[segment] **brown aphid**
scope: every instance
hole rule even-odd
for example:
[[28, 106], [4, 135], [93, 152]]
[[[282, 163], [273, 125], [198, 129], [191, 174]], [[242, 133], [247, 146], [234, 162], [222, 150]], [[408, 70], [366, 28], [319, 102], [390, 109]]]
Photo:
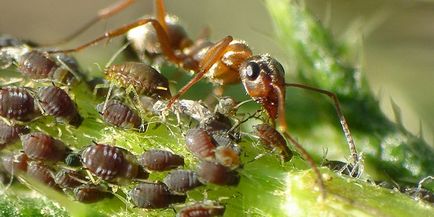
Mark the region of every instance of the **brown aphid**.
[[201, 203], [197, 203], [187, 206], [183, 208], [177, 213], [176, 217], [208, 217], [223, 216], [225, 211], [225, 207], [224, 206], [217, 203], [211, 202], [203, 202]]
[[132, 109], [128, 106], [116, 100], [109, 100], [106, 105], [105, 110], [103, 110], [105, 102], [97, 105], [98, 112], [103, 116], [104, 121], [117, 127], [128, 129], [132, 128], [137, 129], [141, 128], [142, 120], [138, 114]]
[[143, 153], [140, 158], [140, 164], [145, 168], [152, 171], [164, 171], [179, 167], [184, 165], [184, 158], [169, 151], [152, 149], [154, 150], [149, 150]]
[[167, 99], [171, 97], [168, 80], [161, 74], [156, 70], [147, 64], [135, 62], [128, 62], [121, 64], [114, 64], [108, 67], [105, 71], [106, 79], [110, 81], [120, 87], [126, 88], [133, 87], [137, 94], [142, 95], [146, 95], [154, 98], [161, 99]]
[[215, 157], [215, 150], [216, 146], [215, 142], [211, 136], [203, 129], [199, 127], [195, 127], [197, 128], [192, 128], [187, 131], [185, 137], [186, 144], [188, 149], [196, 156], [201, 159], [206, 160], [213, 160]]
[[19, 87], [15, 87], [12, 86], [8, 87], [0, 87], [0, 116], [4, 117], [8, 119], [12, 119], [22, 121], [29, 121], [37, 116], [37, 111], [34, 103], [34, 99], [30, 93], [25, 88]]
[[240, 159], [240, 151], [235, 148], [231, 146], [218, 146], [215, 151], [216, 161], [220, 164], [231, 169], [235, 169], [239, 167], [241, 162]]
[[199, 164], [197, 171], [198, 176], [199, 175], [201, 182], [208, 183], [212, 183], [218, 185], [238, 185], [240, 178], [237, 172], [215, 162], [203, 161]]
[[58, 186], [62, 188], [74, 188], [79, 186], [82, 185], [85, 180], [86, 180], [84, 175], [77, 171], [66, 169], [61, 169], [63, 170], [58, 171], [54, 179]]
[[153, 209], [162, 208], [167, 208], [170, 204], [175, 203], [183, 203], [186, 199], [186, 195], [180, 195], [172, 194], [164, 183], [141, 183], [135, 187], [131, 190], [129, 194], [131, 198], [134, 205], [141, 208]]
[[134, 155], [128, 151], [122, 148], [104, 144], [96, 144], [87, 147], [83, 150], [81, 155], [82, 159], [83, 166], [91, 172], [104, 180], [115, 181], [120, 181], [124, 180], [127, 181], [138, 176], [139, 170], [139, 166], [137, 161]]
[[12, 175], [16, 174], [20, 172], [25, 172], [27, 171], [29, 158], [28, 157], [25, 153], [18, 153], [16, 154], [11, 154], [4, 156], [2, 156], [2, 163], [3, 167], [6, 171]]
[[226, 116], [220, 113], [216, 112], [211, 115], [208, 116], [203, 118], [200, 122], [200, 124], [201, 128], [205, 129], [208, 133], [212, 134], [214, 132], [220, 132], [218, 131], [228, 132], [232, 127], [232, 123], [229, 117]]
[[197, 187], [202, 185], [203, 184], [199, 181], [197, 173], [193, 171], [189, 170], [176, 170], [172, 171], [165, 177], [163, 182], [165, 183], [170, 190], [170, 191], [178, 193], [184, 193]]
[[2, 120], [0, 120], [0, 150], [7, 146], [9, 144], [14, 143], [17, 139], [18, 141], [20, 134], [24, 134], [29, 132], [29, 128], [26, 127], [22, 125], [9, 125]]
[[66, 121], [73, 126], [78, 127], [81, 123], [83, 119], [80, 115], [77, 109], [76, 105], [67, 93], [62, 89], [58, 87], [54, 86], [45, 87], [39, 88], [37, 95], [39, 103], [41, 106], [45, 114], [53, 116], [62, 121]]
[[45, 79], [57, 81], [63, 83], [67, 83], [74, 78], [72, 74], [65, 68], [61, 66], [47, 54], [42, 51], [32, 50], [22, 55], [18, 60], [18, 70], [23, 74], [28, 77], [32, 79], [38, 80]]
[[46, 165], [44, 163], [36, 161], [32, 161], [28, 164], [27, 173], [28, 175], [37, 180], [51, 187], [53, 187], [57, 188], [57, 187], [52, 170]]
[[77, 187], [73, 189], [75, 199], [80, 202], [85, 203], [94, 203], [100, 201], [113, 195], [106, 191], [102, 188], [103, 187], [92, 185], [83, 185]]
[[40, 132], [35, 132], [21, 136], [21, 139], [24, 151], [31, 159], [43, 160], [54, 161], [63, 161], [70, 151], [70, 150], [63, 142], [52, 137], [44, 133]]
[[336, 171], [349, 176], [356, 177], [359, 173], [358, 168], [355, 170], [354, 166], [349, 163], [346, 163], [341, 161], [331, 160], [333, 161], [326, 160], [325, 161], [322, 165], [323, 166], [325, 166], [334, 171]]
[[253, 127], [255, 130], [255, 135], [259, 136], [260, 139], [263, 144], [268, 148], [272, 150], [277, 150], [280, 155], [282, 160], [286, 162], [290, 160], [291, 159], [293, 155], [292, 151], [288, 148], [286, 141], [282, 135], [279, 132], [269, 125], [265, 124], [258, 124]]

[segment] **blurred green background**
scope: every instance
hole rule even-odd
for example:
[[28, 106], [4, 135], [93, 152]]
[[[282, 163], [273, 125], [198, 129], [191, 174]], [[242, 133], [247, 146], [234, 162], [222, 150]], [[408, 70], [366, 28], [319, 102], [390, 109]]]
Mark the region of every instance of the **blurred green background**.
[[[404, 123], [407, 129], [417, 134], [422, 123], [424, 135], [428, 143], [433, 144], [434, 115], [434, 60], [434, 1], [401, 0], [308, 0], [305, 5], [341, 40], [355, 40], [355, 52], [360, 54], [360, 66], [368, 79], [374, 92], [380, 100], [383, 109], [389, 117], [393, 117], [390, 102], [391, 98], [398, 104], [402, 111]], [[178, 16], [193, 38], [205, 27], [211, 27], [213, 41], [227, 35], [247, 41], [256, 53], [269, 53], [279, 59], [285, 66], [288, 73], [294, 73], [295, 63], [288, 61], [287, 52], [282, 49], [274, 37], [270, 19], [262, 1], [258, 0], [185, 0], [181, 1], [165, 0], [168, 12]], [[48, 0], [29, 1], [25, 0], [0, 0], [0, 32], [9, 34], [43, 43], [48, 43], [58, 40], [72, 32], [94, 16], [98, 10], [116, 1], [112, 0], [95, 0], [91, 1], [79, 0], [70, 1]], [[89, 40], [109, 29], [119, 26], [144, 15], [153, 13], [153, 1], [149, 0], [138, 1], [131, 7], [114, 17], [102, 22], [64, 47], [70, 47]], [[119, 46], [120, 40], [115, 40], [106, 48], [101, 45], [77, 54], [85, 69], [97, 70], [95, 63], [104, 64]]]

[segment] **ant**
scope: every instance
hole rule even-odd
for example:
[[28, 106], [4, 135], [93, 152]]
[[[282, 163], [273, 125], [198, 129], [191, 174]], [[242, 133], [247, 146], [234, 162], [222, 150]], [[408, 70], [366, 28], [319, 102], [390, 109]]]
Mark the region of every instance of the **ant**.
[[[167, 108], [171, 107], [184, 93], [205, 76], [213, 83], [222, 85], [241, 82], [248, 94], [265, 108], [273, 124], [277, 121], [278, 128], [287, 140], [293, 144], [310, 165], [316, 175], [322, 197], [326, 196], [325, 185], [320, 172], [311, 156], [289, 133], [285, 117], [285, 95], [286, 87], [293, 87], [305, 89], [326, 95], [332, 99], [351, 153], [353, 164], [357, 166], [360, 160], [346, 120], [341, 110], [339, 101], [335, 93], [325, 90], [301, 84], [291, 83], [286, 83], [284, 77], [284, 69], [278, 61], [268, 55], [254, 55], [246, 43], [239, 40], [234, 40], [231, 36], [227, 36], [214, 44], [203, 39], [194, 41], [185, 36], [183, 43], [178, 46], [173, 43], [175, 39], [172, 25], [168, 25], [166, 12], [163, 0], [155, 0], [156, 18], [146, 18], [140, 19], [116, 29], [109, 31], [89, 42], [72, 49], [49, 51], [47, 53], [63, 53], [78, 52], [103, 40], [123, 35], [135, 28], [150, 23], [155, 30], [161, 51], [167, 60], [187, 70], [195, 72], [195, 76], [168, 101]], [[127, 0], [121, 0], [118, 5], [132, 3]], [[120, 7], [113, 7], [113, 13]]]

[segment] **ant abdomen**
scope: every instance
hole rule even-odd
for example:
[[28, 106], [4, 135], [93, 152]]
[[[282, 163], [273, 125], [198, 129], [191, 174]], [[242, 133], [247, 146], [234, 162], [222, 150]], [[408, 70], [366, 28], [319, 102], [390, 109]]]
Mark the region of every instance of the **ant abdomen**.
[[141, 183], [135, 187], [131, 190], [129, 194], [131, 198], [134, 205], [141, 208], [153, 209], [162, 208], [167, 208], [170, 204], [175, 203], [183, 203], [186, 199], [186, 195], [178, 195], [170, 193], [168, 187], [163, 183]]
[[140, 158], [140, 164], [145, 168], [152, 171], [164, 171], [179, 167], [184, 165], [184, 158], [169, 151], [152, 149], [154, 150], [149, 150], [142, 154]]
[[65, 169], [61, 169], [55, 176], [55, 182], [62, 188], [74, 188], [80, 186], [85, 180], [85, 176], [78, 172], [73, 170]]
[[62, 142], [46, 134], [39, 132], [32, 133], [21, 136], [21, 139], [24, 151], [31, 159], [42, 160], [46, 160], [55, 162], [56, 161], [63, 161], [67, 155], [70, 151], [68, 147]]
[[133, 87], [137, 94], [150, 96], [154, 98], [163, 99], [167, 99], [171, 97], [168, 80], [161, 74], [156, 70], [147, 64], [135, 62], [128, 62], [121, 64], [115, 64], [108, 67], [105, 71], [106, 78], [111, 81], [124, 88]]
[[293, 154], [291, 150], [288, 148], [287, 143], [283, 136], [274, 128], [269, 125], [265, 124], [254, 125], [255, 133], [260, 139], [263, 144], [268, 148], [272, 150], [276, 150], [280, 154], [283, 161], [288, 161], [292, 158]]
[[66, 120], [70, 124], [77, 127], [81, 124], [82, 118], [79, 113], [75, 104], [68, 94], [62, 89], [58, 87], [54, 86], [50, 86], [46, 87], [43, 87], [38, 90], [38, 99], [41, 106], [44, 111], [47, 115], [51, 115], [62, 120]]
[[102, 188], [102, 187], [94, 185], [82, 185], [77, 187], [73, 189], [75, 199], [80, 202], [85, 203], [94, 203], [100, 201], [113, 195], [106, 191]]
[[211, 160], [215, 159], [215, 151], [216, 145], [213, 139], [204, 129], [197, 127], [196, 128], [192, 128], [188, 130], [185, 136], [186, 144], [188, 149], [196, 156], [201, 159], [206, 160]]
[[[147, 58], [152, 59], [161, 55], [162, 54], [161, 45], [154, 28], [151, 24], [141, 26], [137, 27], [128, 31], [126, 38], [130, 42], [135, 54], [137, 54], [140, 60], [144, 60]], [[170, 45], [172, 49], [177, 50], [181, 50], [192, 44], [191, 40], [189, 39], [185, 30], [178, 22], [177, 18], [172, 16], [166, 16], [165, 19], [166, 20], [167, 32], [170, 37]]]
[[108, 180], [112, 181], [116, 178], [123, 180], [129, 180], [138, 176], [139, 171], [139, 167], [134, 155], [128, 151], [119, 147], [109, 145], [101, 144], [96, 144], [88, 147], [83, 150], [81, 156], [83, 165], [91, 172], [104, 180]]
[[180, 193], [184, 193], [197, 187], [202, 185], [203, 184], [199, 181], [197, 173], [193, 171], [187, 170], [175, 170], [173, 171], [172, 171], [165, 177], [163, 182], [165, 183], [172, 192]]
[[97, 110], [103, 116], [104, 121], [117, 127], [128, 129], [132, 128], [136, 129], [140, 128], [142, 124], [142, 120], [140, 117], [133, 109], [117, 100], [109, 100], [106, 104], [106, 109], [104, 110], [104, 103], [97, 105]]
[[215, 162], [203, 161], [199, 164], [197, 171], [201, 181], [205, 183], [212, 183], [218, 185], [238, 185], [240, 178], [237, 172], [233, 170]]
[[16, 87], [10, 86], [12, 87], [4, 87], [0, 88], [0, 116], [11, 119], [22, 121], [28, 121], [32, 119], [37, 116], [37, 111], [34, 103], [34, 99], [32, 95], [24, 88], [20, 87]]
[[4, 148], [9, 144], [10, 144], [16, 141], [22, 133], [23, 134], [28, 133], [30, 130], [26, 127], [22, 125], [18, 125], [16, 124], [11, 126], [6, 123], [2, 120], [0, 120], [0, 150]]
[[177, 213], [176, 217], [208, 217], [223, 216], [223, 215], [225, 211], [225, 207], [219, 204], [211, 202], [203, 202], [201, 203], [197, 203], [187, 206], [183, 208]]
[[33, 161], [28, 164], [27, 173], [28, 175], [37, 180], [51, 187], [57, 188], [57, 185], [54, 179], [54, 176], [52, 170], [46, 165], [41, 162]]

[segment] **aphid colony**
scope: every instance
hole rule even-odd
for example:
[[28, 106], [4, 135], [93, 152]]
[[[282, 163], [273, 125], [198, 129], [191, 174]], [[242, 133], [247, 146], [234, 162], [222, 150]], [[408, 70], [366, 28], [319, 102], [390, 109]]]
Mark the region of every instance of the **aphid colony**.
[[[184, 165], [184, 157], [167, 150], [155, 149], [148, 150], [137, 156], [123, 148], [108, 144], [95, 143], [76, 151], [60, 140], [43, 132], [30, 130], [26, 124], [47, 116], [53, 116], [58, 123], [77, 128], [83, 119], [76, 104], [65, 89], [73, 85], [46, 75], [51, 73], [45, 72], [45, 77], [32, 74], [55, 69], [48, 69], [58, 65], [44, 52], [29, 47], [31, 55], [15, 57], [12, 61], [19, 59], [17, 70], [30, 78], [24, 86], [16, 86], [16, 84], [23, 85], [23, 81], [0, 87], [0, 134], [2, 153], [0, 167], [4, 179], [6, 174], [40, 182], [56, 190], [65, 192], [76, 200], [85, 203], [93, 203], [113, 196], [110, 185], [129, 186], [136, 184], [129, 190], [126, 196], [133, 206], [150, 209], [167, 208], [174, 204], [186, 202], [188, 191], [204, 185], [211, 184], [226, 186], [237, 185], [241, 179], [237, 171], [241, 165], [240, 148], [236, 145], [239, 139], [230, 117], [218, 112], [213, 112], [199, 102], [190, 100], [181, 100], [175, 103], [171, 110], [176, 116], [183, 115], [199, 122], [196, 127], [192, 127], [185, 132], [185, 146], [199, 161], [194, 170], [182, 169]], [[117, 87], [130, 88], [140, 97], [141, 106], [146, 99], [151, 105], [141, 108], [161, 116], [162, 106], [167, 105], [170, 94], [168, 90], [168, 81], [151, 67], [140, 63], [128, 63], [124, 65], [111, 66], [106, 71], [106, 80], [113, 80]], [[140, 112], [118, 99], [108, 99], [95, 107], [103, 121], [110, 125], [123, 129], [129, 129], [143, 131], [146, 125]], [[214, 216], [224, 214], [225, 207], [218, 202], [205, 201], [192, 203], [179, 210], [178, 216]], [[163, 179], [156, 182], [147, 180], [150, 172], [163, 172], [169, 171]], [[13, 47], [28, 45], [18, 43], [9, 48], [6, 44], [0, 51], [9, 55]], [[21, 140], [22, 150], [18, 151], [7, 146]], [[221, 106], [218, 110], [227, 113], [231, 109]], [[21, 67], [22, 62], [26, 62], [27, 67]], [[74, 68], [78, 70], [78, 64], [74, 62]], [[287, 155], [285, 160], [291, 159]]]
[[[252, 99], [261, 104], [271, 124], [265, 123], [254, 126], [253, 133], [267, 148], [278, 154], [283, 162], [291, 160], [293, 154], [287, 144], [287, 139], [297, 148], [315, 172], [322, 196], [327, 192], [322, 177], [313, 160], [300, 144], [288, 133], [285, 117], [285, 87], [298, 87], [318, 92], [332, 98], [353, 158], [352, 165], [357, 166], [359, 160], [354, 143], [336, 97], [333, 93], [304, 85], [285, 83], [284, 70], [278, 61], [268, 55], [254, 55], [246, 43], [228, 36], [213, 44], [204, 37], [194, 41], [189, 38], [183, 28], [166, 14], [162, 0], [156, 0], [156, 18], [145, 18], [108, 32], [94, 40], [73, 49], [61, 50], [34, 48], [29, 43], [7, 36], [0, 36], [0, 67], [5, 68], [15, 65], [24, 78], [18, 82], [0, 87], [0, 149], [21, 138], [23, 150], [2, 155], [2, 168], [12, 175], [30, 177], [58, 190], [62, 189], [82, 203], [92, 203], [114, 195], [110, 186], [135, 186], [128, 189], [127, 198], [136, 207], [149, 209], [166, 208], [178, 203], [186, 203], [189, 190], [205, 185], [235, 186], [240, 182], [242, 165], [239, 127], [245, 121], [237, 116], [237, 103], [231, 98], [220, 98], [214, 112], [197, 101], [179, 99], [189, 88], [205, 76], [212, 82], [220, 85], [241, 82]], [[104, 39], [109, 39], [127, 33], [127, 38], [140, 59], [150, 61], [160, 57], [197, 75], [172, 97], [167, 78], [150, 65], [140, 62], [130, 62], [108, 65], [104, 70], [104, 79], [88, 81], [88, 86], [94, 89], [95, 95], [101, 94], [103, 87], [109, 90], [101, 95], [106, 99], [95, 107], [104, 122], [122, 130], [146, 131], [147, 126], [146, 119], [150, 115], [159, 117], [162, 123], [166, 121], [166, 116], [171, 113], [178, 117], [185, 116], [197, 122], [184, 132], [185, 147], [197, 160], [195, 169], [183, 169], [184, 157], [169, 150], [153, 149], [135, 154], [114, 144], [95, 143], [76, 151], [63, 142], [43, 132], [31, 131], [24, 124], [51, 115], [61, 124], [78, 128], [84, 119], [67, 89], [87, 79], [75, 60], [66, 53], [79, 51]], [[219, 202], [206, 201], [191, 203], [178, 211], [178, 216], [222, 216], [226, 207]], [[107, 8], [108, 14], [114, 14], [134, 1], [122, 0], [116, 6]], [[150, 173], [169, 171], [163, 179], [158, 181], [147, 181]], [[143, 27], [143, 39], [133, 38], [135, 27]], [[281, 133], [274, 126], [276, 121]]]

